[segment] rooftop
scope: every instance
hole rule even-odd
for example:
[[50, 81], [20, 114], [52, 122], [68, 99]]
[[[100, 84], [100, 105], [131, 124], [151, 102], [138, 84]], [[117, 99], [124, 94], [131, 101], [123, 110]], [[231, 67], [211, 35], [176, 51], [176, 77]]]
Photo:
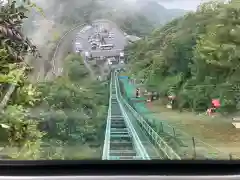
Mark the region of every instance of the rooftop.
[[119, 49], [120, 50], [105, 50], [101, 51], [101, 50], [96, 51], [92, 51], [91, 54], [93, 58], [102, 56], [107, 57], [119, 56], [121, 54], [119, 53], [123, 51]]

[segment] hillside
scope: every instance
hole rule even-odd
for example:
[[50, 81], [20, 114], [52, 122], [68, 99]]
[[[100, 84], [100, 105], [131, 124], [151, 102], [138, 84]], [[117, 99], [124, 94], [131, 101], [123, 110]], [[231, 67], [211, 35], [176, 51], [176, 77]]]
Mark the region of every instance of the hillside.
[[187, 11], [180, 9], [167, 9], [163, 6], [159, 4], [157, 0], [137, 0], [137, 4], [139, 7], [138, 11], [142, 14], [150, 21], [156, 26], [163, 25], [168, 22], [180, 16], [182, 16], [187, 13]]
[[240, 87], [239, 74], [240, 70], [239, 53], [240, 46], [239, 31], [240, 22], [238, 18], [240, 15], [238, 10], [239, 6], [237, 0], [233, 0], [228, 4], [217, 3], [212, 2], [204, 4], [201, 7], [196, 13], [190, 13], [183, 17], [171, 21], [160, 29], [156, 29], [146, 38], [128, 47], [126, 52], [129, 56], [131, 73], [135, 74], [139, 78], [145, 78], [145, 84], [148, 88], [156, 90], [164, 97], [170, 94], [177, 95], [177, 108], [181, 109], [186, 108], [191, 110], [200, 112], [205, 111], [211, 104], [211, 99], [218, 98], [221, 102], [221, 107], [218, 111], [224, 113], [229, 113], [240, 109]]
[[148, 35], [154, 28], [163, 25], [168, 22], [177, 17], [185, 15], [187, 11], [179, 9], [167, 9], [153, 0], [137, 0], [136, 2], [122, 1], [115, 1], [113, 2], [108, 0], [104, 0], [100, 3], [102, 7], [93, 13], [95, 14], [99, 14], [100, 17], [106, 18], [116, 22], [126, 33], [134, 35], [141, 36], [140, 37]]
[[[11, 4], [7, 4], [1, 8], [5, 13], [1, 13], [1, 26], [5, 28], [1, 33], [2, 38], [0, 49], [1, 72], [0, 77], [1, 84], [0, 89], [0, 97], [1, 101], [0, 108], [0, 120], [0, 142], [1, 146], [0, 159], [18, 159], [25, 160], [48, 159], [79, 159], [100, 158], [104, 133], [103, 129], [108, 105], [108, 86], [106, 82], [92, 81], [88, 79], [90, 75], [84, 65], [82, 58], [77, 55], [70, 54], [66, 57], [62, 56], [63, 62], [64, 74], [50, 82], [37, 83], [36, 78], [34, 83], [30, 82], [28, 77], [33, 75], [30, 73], [33, 67], [25, 62], [25, 55], [32, 55], [32, 62], [38, 62], [38, 66], [43, 66], [44, 63], [41, 50], [42, 48], [38, 43], [32, 43], [22, 32], [23, 19], [30, 24], [34, 17], [29, 19], [24, 15], [29, 15], [23, 8], [14, 7], [14, 2]], [[49, 35], [53, 32], [47, 32], [42, 30], [42, 37]], [[42, 23], [40, 18], [36, 23]], [[47, 13], [47, 18], [52, 15]], [[25, 30], [30, 30], [30, 26]], [[52, 26], [47, 26], [47, 30]], [[36, 44], [40, 47], [36, 49]], [[42, 29], [39, 25], [39, 31]], [[48, 25], [45, 21], [43, 24]], [[33, 35], [37, 32], [32, 32]]]
[[[50, 3], [45, 0], [42, 1], [38, 0], [34, 0], [38, 6], [42, 8], [45, 16], [47, 20], [54, 22], [54, 25], [60, 27], [60, 29], [65, 29], [66, 26], [71, 26], [76, 23], [89, 22], [96, 19], [102, 18], [109, 19], [115, 22], [120, 26], [128, 33], [140, 36], [144, 36], [148, 34], [152, 31], [154, 27], [162, 25], [170, 21], [174, 18], [184, 15], [186, 12], [185, 10], [177, 9], [167, 9], [162, 6], [153, 0], [148, 0], [126, 1], [118, 0], [114, 1], [108, 0], [90, 0], [82, 2], [82, 1], [73, 0], [69, 3], [65, 1], [59, 0], [52, 0]], [[39, 26], [34, 27], [32, 21], [36, 21], [38, 22], [44, 18], [38, 15], [40, 14], [33, 12], [27, 16], [30, 18], [24, 23], [24, 31], [28, 34], [32, 35], [32, 29], [39, 31]]]

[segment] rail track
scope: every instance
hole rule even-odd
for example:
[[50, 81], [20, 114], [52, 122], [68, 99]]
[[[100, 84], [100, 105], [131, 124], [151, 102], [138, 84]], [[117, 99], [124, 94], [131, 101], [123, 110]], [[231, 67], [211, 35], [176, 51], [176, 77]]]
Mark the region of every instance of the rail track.
[[109, 105], [107, 121], [105, 135], [105, 137], [102, 160], [140, 160], [163, 159], [181, 159], [163, 140], [144, 120], [139, 117], [139, 116], [122, 97], [119, 89], [119, 84], [117, 76], [117, 71], [113, 70], [111, 73], [110, 88]]
[[121, 103], [119, 101], [116, 82], [115, 77], [115, 71], [111, 72], [110, 88], [110, 92], [109, 105], [107, 121], [104, 147], [102, 160], [132, 160], [136, 159], [149, 160], [150, 158], [146, 151], [137, 134], [135, 130], [123, 108]]

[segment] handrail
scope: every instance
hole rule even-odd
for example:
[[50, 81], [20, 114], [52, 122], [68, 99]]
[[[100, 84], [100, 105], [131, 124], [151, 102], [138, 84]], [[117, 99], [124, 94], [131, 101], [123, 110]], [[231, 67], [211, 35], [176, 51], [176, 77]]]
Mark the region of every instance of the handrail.
[[119, 110], [124, 118], [124, 120], [128, 129], [129, 129], [129, 133], [131, 134], [132, 139], [132, 143], [136, 152], [137, 156], [144, 160], [150, 160], [150, 158], [140, 139], [129, 118], [126, 112], [125, 113], [125, 109], [121, 103], [119, 99], [119, 93], [117, 88], [115, 75], [115, 71], [111, 72], [110, 88], [109, 107], [108, 110], [107, 123], [106, 127], [104, 144], [103, 151], [102, 160], [107, 160], [109, 159], [110, 149], [111, 123], [111, 107], [112, 103], [113, 91], [115, 88], [115, 93], [114, 93], [118, 104], [119, 104], [120, 109]]
[[[173, 159], [177, 159], [179, 160], [181, 159], [179, 155], [160, 137], [151, 127], [138, 112], [135, 111], [126, 101], [122, 96], [120, 93], [120, 96], [124, 103], [129, 109], [133, 114], [144, 129], [152, 139], [161, 151], [165, 154], [167, 158], [173, 160]], [[119, 81], [117, 77], [117, 85], [119, 88]]]
[[111, 109], [112, 93], [112, 77], [111, 75], [110, 82], [110, 90], [109, 94], [110, 92], [109, 101], [108, 112], [107, 121], [105, 133], [104, 145], [103, 150], [102, 160], [107, 160], [109, 156], [110, 144], [109, 145], [110, 141], [110, 136], [111, 120]]
[[126, 113], [124, 108], [120, 100], [119, 99], [121, 96], [119, 92], [118, 93], [119, 89], [119, 86], [117, 84], [117, 79], [114, 74], [115, 81], [116, 95], [116, 97], [118, 102], [124, 117], [125, 121], [133, 136], [133, 142], [136, 149], [137, 153], [138, 154], [145, 160], [150, 160], [150, 158], [140, 139], [137, 134], [137, 133], [132, 124], [129, 118]]

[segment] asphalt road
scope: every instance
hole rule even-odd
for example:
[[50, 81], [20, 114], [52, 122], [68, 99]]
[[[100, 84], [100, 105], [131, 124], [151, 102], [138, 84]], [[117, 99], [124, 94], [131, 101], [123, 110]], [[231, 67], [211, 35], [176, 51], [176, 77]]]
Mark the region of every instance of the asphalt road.
[[[80, 32], [83, 28], [84, 27], [79, 25], [77, 28], [71, 31], [64, 37], [56, 50], [55, 56], [52, 61], [52, 67], [47, 74], [46, 79], [46, 80], [50, 80], [57, 76], [61, 75], [63, 71], [63, 63], [64, 59], [68, 54], [70, 52], [75, 52], [75, 43], [77, 35], [78, 34], [80, 33], [81, 42], [85, 51], [91, 50], [91, 46], [88, 42], [88, 36], [92, 34], [94, 32], [93, 29], [88, 30], [84, 32]], [[116, 46], [111, 50], [113, 54], [115, 50], [118, 54], [119, 50], [116, 49], [120, 49], [122, 50], [127, 42], [122, 31], [119, 29], [117, 27], [114, 23], [104, 19], [100, 19], [95, 21], [94, 24], [99, 24], [107, 27], [111, 31], [113, 32], [114, 36], [112, 40]], [[105, 51], [100, 51], [100, 55], [104, 56], [105, 55], [110, 53], [106, 51]], [[92, 72], [91, 67], [85, 62], [86, 67]], [[102, 65], [106, 68], [106, 62]], [[99, 50], [95, 52], [98, 53]]]
[[[110, 50], [102, 50], [98, 49], [94, 50], [91, 50], [91, 45], [88, 41], [88, 37], [92, 35], [96, 32], [96, 28], [89, 28], [88, 30], [76, 32], [75, 40], [73, 43], [73, 51], [75, 51], [75, 43], [76, 41], [81, 43], [83, 51], [82, 53], [83, 57], [85, 52], [91, 52], [92, 55], [96, 57], [105, 56], [116, 56], [120, 54], [123, 50], [125, 45], [126, 45], [127, 41], [122, 31], [116, 27], [116, 25], [110, 22], [102, 20], [103, 21], [99, 22], [93, 23], [93, 26], [97, 25], [99, 27], [106, 28], [112, 34], [112, 38], [107, 38], [105, 39], [107, 44], [114, 44], [114, 47]], [[106, 75], [106, 70], [108, 67], [108, 65], [106, 61], [102, 61], [96, 64], [98, 64], [99, 65], [101, 74], [102, 77]], [[86, 59], [84, 58], [84, 62], [86, 67], [90, 72], [93, 78], [95, 76], [94, 73]]]
[[82, 33], [79, 33], [79, 35], [76, 35], [76, 39], [80, 41], [82, 44], [83, 51], [85, 51], [92, 52], [93, 56], [112, 56], [119, 55], [119, 54], [124, 48], [127, 42], [125, 37], [123, 33], [116, 27], [108, 22], [100, 22], [96, 23], [93, 23], [93, 27], [95, 25], [101, 26], [108, 29], [113, 36], [114, 37], [110, 39], [108, 38], [105, 39], [107, 44], [112, 44], [115, 46], [110, 50], [102, 50], [98, 49], [94, 50], [91, 50], [91, 45], [88, 41], [88, 37], [94, 33], [95, 32], [94, 28], [92, 28]]
[[104, 27], [108, 29], [113, 36], [113, 38], [111, 39], [107, 39], [106, 41], [107, 45], [109, 42], [109, 44], [113, 44], [115, 45], [113, 49], [113, 50], [120, 49], [124, 49], [124, 45], [125, 46], [127, 42], [126, 43], [126, 39], [123, 33], [116, 27], [115, 26], [108, 23], [99, 23], [99, 25]]
[[49, 71], [46, 78], [49, 80], [53, 78], [54, 77], [61, 75], [63, 71], [63, 65], [64, 59], [68, 54], [69, 52], [73, 52], [73, 42], [75, 41], [76, 35], [83, 27], [84, 26], [79, 26], [79, 27], [74, 30], [73, 30], [67, 34], [61, 42], [59, 46], [56, 51], [56, 54], [52, 62], [52, 70]]

